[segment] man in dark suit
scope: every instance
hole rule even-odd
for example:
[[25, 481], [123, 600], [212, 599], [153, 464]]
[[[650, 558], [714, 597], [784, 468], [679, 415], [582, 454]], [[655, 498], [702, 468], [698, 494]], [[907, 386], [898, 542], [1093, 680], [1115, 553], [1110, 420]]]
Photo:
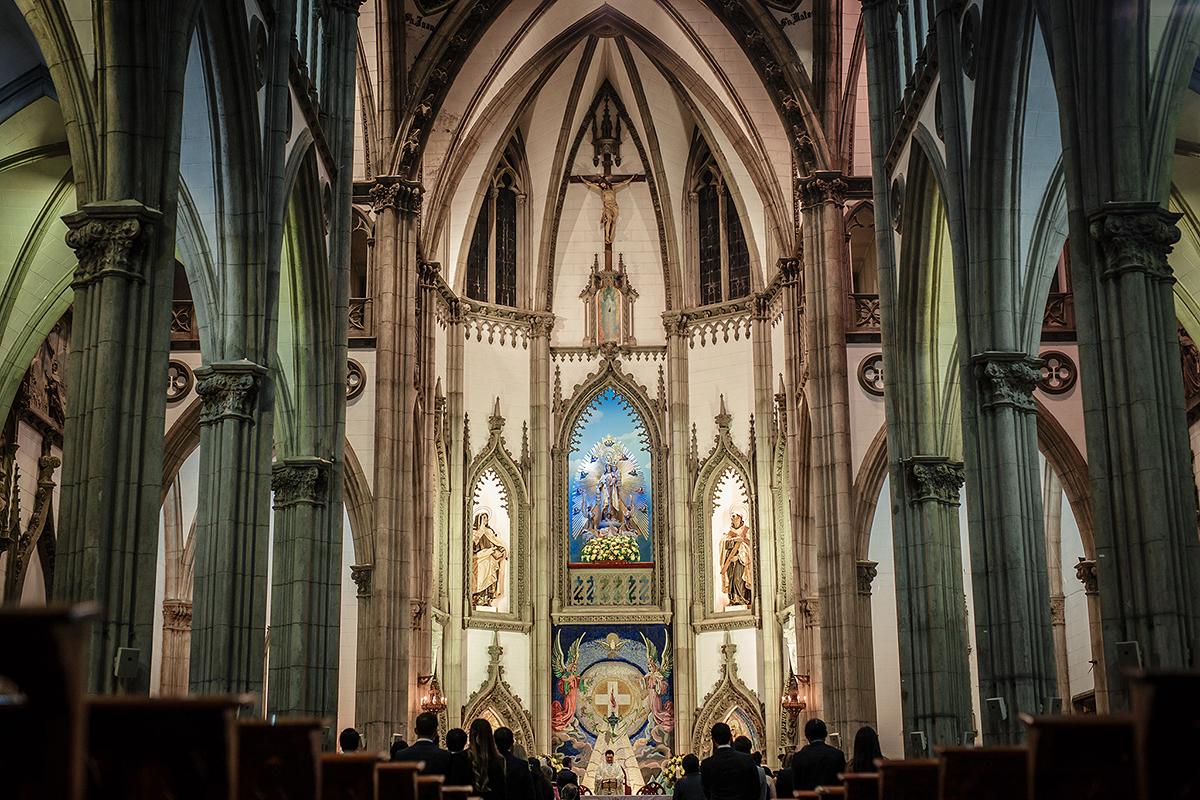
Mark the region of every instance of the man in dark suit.
[[701, 778], [705, 793], [710, 800], [759, 800], [759, 778], [757, 766], [750, 755], [736, 751], [731, 746], [732, 734], [728, 724], [718, 723], [712, 727], [711, 736], [714, 747], [714, 754], [701, 763]]
[[396, 752], [391, 760], [399, 762], [410, 762], [423, 761], [424, 765], [420, 774], [446, 775], [449, 768], [450, 753], [437, 745], [438, 731], [438, 719], [433, 713], [425, 712], [417, 716], [415, 723], [416, 741], [410, 746]]
[[673, 789], [674, 800], [706, 800], [706, 797], [700, 773], [700, 762], [694, 754], [686, 754], [682, 760], [682, 767], [685, 774], [677, 780]]
[[817, 786], [841, 786], [841, 781], [837, 776], [846, 770], [846, 760], [843, 751], [826, 744], [827, 726], [821, 719], [813, 718], [806, 723], [804, 731], [805, 737], [809, 744], [794, 754], [791, 763], [792, 789], [813, 791]]
[[494, 731], [495, 745], [503, 757], [506, 763], [506, 797], [510, 800], [529, 800], [535, 796], [533, 782], [528, 763], [511, 752], [514, 741], [513, 731], [506, 727], [500, 727]]
[[578, 776], [572, 769], [572, 759], [569, 755], [562, 758], [563, 768], [556, 774], [556, 781], [557, 785], [560, 790], [567, 784], [574, 784], [578, 785]]

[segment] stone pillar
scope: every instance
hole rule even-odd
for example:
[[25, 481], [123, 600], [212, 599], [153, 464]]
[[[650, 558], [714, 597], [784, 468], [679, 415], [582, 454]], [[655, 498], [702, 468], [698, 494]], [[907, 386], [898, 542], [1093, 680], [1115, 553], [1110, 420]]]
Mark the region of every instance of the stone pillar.
[[191, 693], [214, 694], [263, 691], [265, 643], [272, 419], [260, 398], [268, 378], [266, 368], [247, 360], [213, 363], [196, 370], [196, 391], [203, 404], [201, 415], [200, 478], [194, 571], [192, 651], [189, 667]]
[[370, 191], [376, 218], [377, 291], [376, 300], [375, 517], [375, 554], [370, 597], [362, 601], [371, 623], [367, 632], [371, 642], [366, 659], [359, 658], [356, 721], [366, 737], [368, 749], [386, 749], [393, 733], [409, 738], [408, 723], [416, 704], [418, 675], [412, 670], [412, 626], [415, 596], [413, 590], [413, 547], [419, 512], [416, 497], [418, 459], [417, 388], [415, 377], [419, 368], [419, 334], [417, 314], [418, 268], [417, 231], [422, 189], [417, 183], [394, 177], [381, 178]]
[[[1020, 713], [1044, 714], [1049, 700], [1057, 695], [1048, 585], [1045, 576], [1046, 560], [1036, 430], [1036, 407], [1032, 392], [1040, 376], [1040, 361], [1022, 352], [982, 352], [973, 357], [975, 384], [964, 389], [964, 405], [970, 404], [963, 435], [975, 444], [970, 453], [976, 464], [974, 482], [968, 484], [973, 587], [983, 735], [986, 744], [1017, 744], [1024, 741], [1024, 727], [1017, 718]], [[989, 698], [1003, 698], [1005, 714], [998, 713], [999, 703], [988, 703]]]
[[112, 670], [117, 648], [127, 647], [139, 650], [138, 675], [121, 683], [124, 690], [143, 694], [149, 691], [152, 642], [162, 454], [165, 423], [165, 395], [154, 376], [165, 374], [168, 341], [158, 330], [166, 327], [172, 279], [155, 265], [163, 242], [159, 241], [160, 212], [133, 201], [91, 203], [64, 218], [70, 229], [65, 239], [79, 259], [74, 278], [74, 328], [68, 378], [58, 550], [55, 575], [54, 599], [70, 602], [94, 599], [100, 602], [100, 618], [91, 630], [88, 689], [93, 692], [113, 692], [119, 687]]
[[448, 604], [450, 617], [446, 627], [444, 688], [448, 699], [447, 715], [449, 727], [461, 727], [461, 714], [472, 687], [465, 686], [466, 674], [464, 655], [466, 635], [464, 626], [467, 587], [465, 580], [467, 549], [467, 522], [464, 518], [464, 503], [474, 488], [463, 485], [467, 466], [464, 450], [464, 323], [460, 302], [452, 302], [446, 334], [446, 396], [449, 435], [448, 458], [452, 498], [457, 495], [458, 499], [449, 504], [449, 527]]
[[1145, 667], [1156, 669], [1184, 669], [1197, 666], [1200, 641], [1200, 544], [1196, 531], [1195, 493], [1192, 485], [1173, 292], [1174, 277], [1166, 257], [1181, 235], [1175, 224], [1180, 215], [1163, 211], [1155, 203], [1109, 202], [1089, 216], [1094, 258], [1076, 293], [1077, 315], [1080, 308], [1080, 357], [1095, 527], [1097, 574], [1106, 591], [1100, 594], [1110, 707], [1115, 711], [1128, 710], [1129, 702], [1116, 644], [1136, 641]]
[[179, 478], [175, 477], [175, 484], [168, 489], [162, 511], [163, 517], [165, 560], [163, 616], [164, 624], [161, 646], [162, 650], [160, 670], [160, 696], [181, 696], [187, 693], [190, 656], [193, 578], [192, 569], [194, 550], [187, 550], [189, 534], [194, 535], [194, 529], [185, 526], [182, 516]]
[[1092, 657], [1096, 711], [1099, 714], [1109, 713], [1110, 707], [1107, 686], [1107, 672], [1105, 668], [1105, 661], [1103, 623], [1098, 585], [1096, 561], [1081, 558], [1075, 567], [1077, 577], [1083, 584], [1087, 601], [1090, 641]]
[[551, 448], [553, 443], [551, 425], [552, 384], [551, 378], [550, 336], [554, 323], [554, 315], [538, 313], [532, 319], [532, 336], [530, 358], [530, 502], [532, 546], [528, 563], [520, 567], [530, 569], [531, 606], [529, 610], [533, 624], [531, 655], [531, 700], [535, 740], [541, 753], [551, 750], [551, 624], [550, 613], [555, 568], [551, 536]]
[[678, 314], [663, 314], [667, 343], [667, 398], [670, 429], [670, 512], [668, 516], [674, 547], [671, 556], [674, 564], [673, 585], [671, 589], [672, 632], [675, 666], [675, 707], [676, 719], [674, 752], [689, 753], [699, 745], [691, 740], [696, 710], [705, 687], [697, 687], [695, 637], [691, 621], [702, 618], [704, 598], [695, 596], [693, 590], [690, 505], [692, 475], [689, 466], [689, 427], [688, 349], [684, 321]]
[[[906, 757], [931, 757], [934, 744], [962, 744], [962, 734], [971, 729], [972, 709], [969, 664], [969, 639], [966, 625], [959, 522], [959, 493], [964, 481], [963, 465], [944, 456], [914, 456], [901, 463], [905, 481], [902, 493], [910, 506], [904, 523], [893, 527], [905, 745]], [[923, 730], [927, 741], [927, 751], [916, 750], [908, 733]]]
[[[792, 598], [785, 596], [782, 590], [785, 584], [780, 575], [781, 566], [778, 551], [778, 537], [772, 480], [773, 455], [771, 427], [774, 403], [770, 308], [767, 295], [759, 295], [755, 299], [751, 338], [753, 353], [754, 406], [749, 447], [753, 460], [757, 518], [756, 525], [760, 574], [758, 582], [762, 620], [762, 654], [764, 666], [762, 696], [765, 707], [765, 724], [769, 739], [783, 728], [781, 701], [788, 677], [782, 670], [791, 668], [783, 648], [780, 613], [791, 604]], [[772, 743], [763, 742], [763, 755], [773, 765], [779, 748]]]
[[160, 685], [160, 696], [186, 696], [188, 685], [188, 667], [190, 656], [192, 602], [183, 600], [164, 600], [162, 607], [164, 624], [163, 628]]
[[[272, 714], [319, 717], [335, 716], [337, 711], [338, 637], [340, 618], [340, 581], [342, 533], [340, 504], [329, 502], [330, 461], [315, 456], [280, 458], [272, 468], [272, 487], [274, 491], [274, 537], [271, 604], [268, 711]], [[329, 517], [336, 513], [339, 525], [333, 526]]]
[[862, 725], [875, 725], [873, 655], [860, 649], [865, 621], [859, 618], [851, 504], [852, 488], [848, 383], [845, 343], [847, 296], [851, 290], [843, 213], [845, 185], [839, 173], [818, 171], [801, 183], [806, 268], [812, 273], [806, 282], [804, 319], [808, 337], [806, 352], [809, 379], [805, 388], [812, 420], [811, 463], [813, 529], [817, 550], [817, 581], [821, 608], [822, 688], [823, 713], [830, 730], [848, 738]]
[[1051, 618], [1056, 668], [1056, 680], [1059, 696], [1062, 700], [1064, 713], [1071, 713], [1071, 689], [1065, 625], [1065, 597], [1063, 589], [1061, 533], [1062, 505], [1062, 486], [1056, 473], [1047, 465], [1045, 470], [1043, 507], [1045, 515], [1046, 549]]

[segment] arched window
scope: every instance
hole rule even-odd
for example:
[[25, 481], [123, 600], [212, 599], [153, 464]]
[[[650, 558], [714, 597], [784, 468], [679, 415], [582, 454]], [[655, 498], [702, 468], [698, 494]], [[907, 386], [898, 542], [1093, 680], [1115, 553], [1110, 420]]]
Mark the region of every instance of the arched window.
[[693, 150], [693, 178], [689, 199], [694, 214], [695, 248], [699, 281], [698, 304], [708, 305], [749, 296], [751, 290], [751, 272], [749, 252], [742, 222], [727, 185], [711, 152], [702, 139], [697, 138]]
[[523, 186], [520, 155], [522, 151], [519, 135], [515, 135], [508, 145], [493, 174], [486, 197], [481, 205], [467, 254], [466, 277], [466, 296], [472, 299], [512, 307], [519, 305], [519, 298], [523, 293], [519, 284], [522, 271], [519, 267], [522, 257], [518, 227], [522, 223], [525, 193]]

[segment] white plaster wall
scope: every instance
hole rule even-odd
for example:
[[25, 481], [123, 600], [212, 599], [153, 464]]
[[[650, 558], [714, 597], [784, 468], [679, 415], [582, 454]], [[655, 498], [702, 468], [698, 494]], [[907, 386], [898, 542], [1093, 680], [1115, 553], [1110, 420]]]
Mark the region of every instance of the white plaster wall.
[[346, 420], [346, 438], [362, 466], [368, 485], [374, 490], [374, 449], [375, 380], [376, 354], [374, 348], [358, 348], [349, 350], [349, 357], [359, 362], [364, 367], [364, 390], [355, 398], [347, 401]]
[[762, 701], [762, 652], [758, 629], [748, 628], [728, 631], [711, 631], [697, 634], [695, 642], [696, 664], [696, 691], [697, 703], [701, 703], [706, 695], [714, 689], [721, 675], [722, 654], [720, 648], [725, 643], [727, 634], [730, 641], [737, 646], [735, 657], [739, 677], [746, 686], [757, 694]]
[[[1087, 455], [1082, 398], [1082, 384], [1077, 380], [1075, 384], [1068, 392], [1056, 395], [1046, 393], [1040, 389], [1036, 389], [1036, 397], [1053, 415], [1066, 432], [1085, 460]], [[1054, 351], [1061, 352], [1070, 357], [1078, 370], [1079, 364], [1078, 344], [1063, 342], [1043, 342], [1038, 352]]]
[[851, 462], [853, 474], [857, 475], [867, 450], [885, 423], [884, 397], [868, 393], [861, 385], [858, 378], [858, 369], [861, 362], [870, 355], [881, 352], [881, 345], [877, 343], [847, 344], [847, 377], [851, 427]]
[[[466, 633], [466, 644], [463, 656], [465, 667], [465, 685], [461, 701], [465, 705], [470, 696], [478, 690], [486, 680], [490, 658], [488, 650], [496, 636], [503, 650], [500, 663], [504, 666], [504, 678], [527, 711], [531, 708], [531, 649], [529, 635], [517, 632], [495, 632], [486, 630], [468, 629]], [[544, 668], [551, 669], [547, 663]]]
[[[749, 448], [749, 418], [754, 409], [753, 360], [753, 349], [750, 341], [743, 330], [740, 340], [735, 341], [732, 336], [726, 344], [718, 334], [718, 344], [700, 345], [698, 341], [688, 355], [690, 420], [695, 424], [700, 458], [705, 457], [713, 445], [717, 431], [714, 418], [720, 411], [721, 395], [725, 398], [726, 410], [732, 417], [730, 432], [735, 445], [745, 454]], [[756, 427], [770, 424], [770, 420], [755, 420]]]
[[505, 418], [504, 437], [506, 446], [513, 457], [519, 459], [522, 439], [522, 424], [528, 421], [530, 392], [529, 363], [529, 351], [518, 342], [516, 346], [495, 344], [488, 345], [486, 332], [481, 343], [473, 332], [465, 344], [464, 359], [464, 408], [469, 417], [471, 458], [480, 451], [489, 438], [488, 419], [493, 414], [496, 398], [500, 398], [500, 415]]

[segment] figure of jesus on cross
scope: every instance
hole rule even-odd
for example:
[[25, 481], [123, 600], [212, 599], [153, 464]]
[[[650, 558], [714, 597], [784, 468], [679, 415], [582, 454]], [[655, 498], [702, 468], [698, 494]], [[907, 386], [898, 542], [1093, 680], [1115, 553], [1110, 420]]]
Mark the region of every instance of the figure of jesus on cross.
[[599, 192], [603, 204], [600, 223], [604, 235], [605, 251], [605, 270], [612, 270], [612, 245], [619, 211], [616, 195], [616, 190], [634, 182], [644, 182], [647, 177], [643, 174], [619, 175], [612, 174], [612, 156], [605, 152], [603, 162], [603, 174], [583, 176], [579, 175], [571, 176], [571, 182], [581, 183]]

